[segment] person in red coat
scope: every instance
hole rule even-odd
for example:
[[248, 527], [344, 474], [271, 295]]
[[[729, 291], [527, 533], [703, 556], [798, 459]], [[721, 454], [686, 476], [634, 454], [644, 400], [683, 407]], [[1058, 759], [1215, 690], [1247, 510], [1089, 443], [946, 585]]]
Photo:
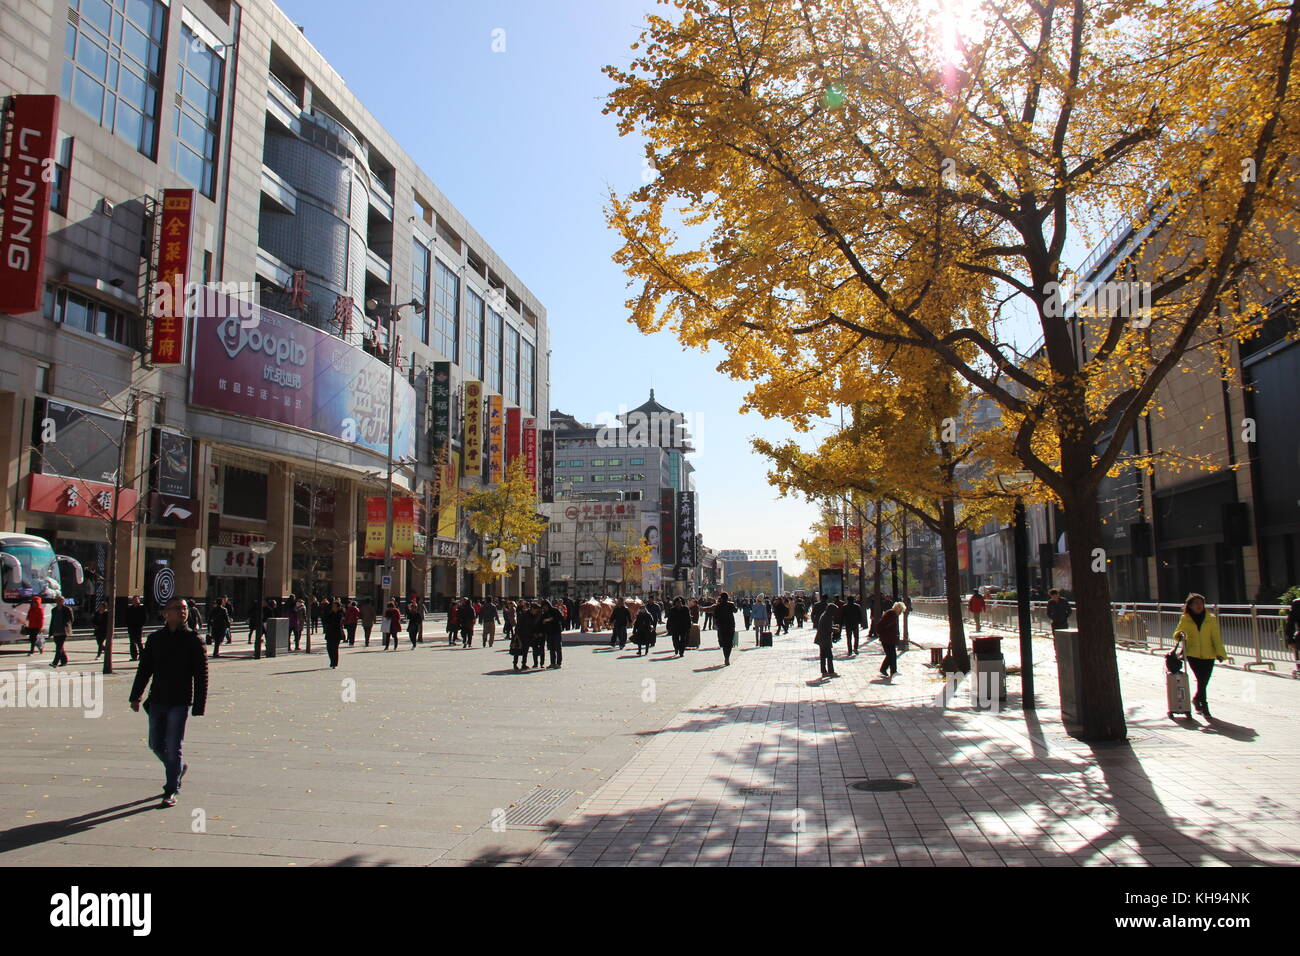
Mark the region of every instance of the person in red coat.
[[978, 591], [974, 591], [971, 596], [968, 603], [968, 608], [974, 619], [976, 633], [980, 632], [981, 628], [980, 615], [984, 612], [986, 605], [985, 601]]
[[25, 632], [29, 636], [30, 644], [29, 655], [36, 653], [38, 648], [43, 655], [43, 642], [40, 638], [45, 623], [44, 612], [40, 595], [33, 595], [27, 616]]

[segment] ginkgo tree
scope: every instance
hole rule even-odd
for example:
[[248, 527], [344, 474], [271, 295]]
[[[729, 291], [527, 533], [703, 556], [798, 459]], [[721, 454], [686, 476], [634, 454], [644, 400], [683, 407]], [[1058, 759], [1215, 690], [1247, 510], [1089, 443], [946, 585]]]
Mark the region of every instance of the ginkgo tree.
[[[605, 68], [615, 87], [606, 103], [624, 133], [641, 133], [655, 177], [628, 196], [611, 195], [608, 221], [624, 240], [615, 257], [633, 281], [632, 319], [644, 332], [670, 327], [687, 347], [723, 346], [722, 372], [761, 383], [748, 400], [764, 414], [781, 415], [798, 382], [789, 372], [853, 361], [862, 368], [889, 365], [894, 348], [928, 352], [1001, 409], [1005, 434], [1017, 459], [1060, 503], [1068, 539], [1079, 630], [1103, 650], [1083, 678], [1091, 739], [1125, 737], [1097, 488], [1122, 459], [1126, 437], [1188, 350], [1254, 334], [1277, 296], [1300, 280], [1287, 240], [1300, 226], [1294, 188], [1300, 129], [1294, 74], [1300, 1], [1014, 0], [907, 2], [900, 0], [674, 0], [670, 16], [650, 16], [631, 65]], [[1068, 264], [1117, 221], [1122, 270], [1112, 280], [1141, 287], [1131, 300], [1077, 291]], [[1026, 360], [1004, 341], [1035, 339]]]
[[505, 578], [516, 569], [520, 552], [540, 539], [547, 526], [547, 518], [537, 512], [537, 499], [523, 459], [519, 456], [507, 466], [503, 479], [494, 487], [458, 496], [458, 502], [464, 509], [470, 527], [479, 540], [479, 549], [468, 558], [468, 567], [480, 582], [492, 582]]

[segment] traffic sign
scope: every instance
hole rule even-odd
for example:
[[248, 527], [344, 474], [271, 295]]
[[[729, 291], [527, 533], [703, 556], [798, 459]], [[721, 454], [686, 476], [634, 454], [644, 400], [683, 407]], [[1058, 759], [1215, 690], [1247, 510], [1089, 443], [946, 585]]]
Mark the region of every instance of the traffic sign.
[[384, 575], [382, 579], [382, 587], [386, 589], [391, 587], [392, 583], [392, 579], [391, 575]]

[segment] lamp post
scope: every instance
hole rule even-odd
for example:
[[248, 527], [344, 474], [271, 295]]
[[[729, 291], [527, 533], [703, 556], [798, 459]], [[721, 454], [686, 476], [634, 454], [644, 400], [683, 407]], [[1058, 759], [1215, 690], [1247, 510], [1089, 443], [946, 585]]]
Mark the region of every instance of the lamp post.
[[381, 575], [381, 589], [380, 612], [385, 612], [392, 581], [393, 535], [394, 414], [396, 361], [396, 338], [395, 329], [401, 308], [411, 306], [418, 313], [422, 313], [426, 307], [415, 298], [403, 304], [382, 303], [370, 298], [366, 303], [368, 312], [381, 314], [387, 324], [387, 358], [390, 371], [388, 411], [385, 550], [384, 566]]
[[1023, 493], [1033, 482], [1032, 473], [1021, 471], [1006, 475], [997, 475], [996, 480], [1002, 493], [1016, 496], [1013, 516], [1015, 569], [1021, 664], [1022, 704], [1023, 709], [1035, 709], [1030, 604], [1028, 589], [1028, 554], [1026, 520]]
[[[257, 605], [260, 623], [256, 633], [254, 653], [254, 659], [260, 659], [261, 655], [263, 635], [267, 627], [264, 588], [264, 558], [274, 549], [276, 542], [272, 541], [259, 541], [250, 543], [250, 548], [257, 554], [258, 590]], [[268, 656], [275, 656], [274, 641], [269, 641], [268, 646]]]

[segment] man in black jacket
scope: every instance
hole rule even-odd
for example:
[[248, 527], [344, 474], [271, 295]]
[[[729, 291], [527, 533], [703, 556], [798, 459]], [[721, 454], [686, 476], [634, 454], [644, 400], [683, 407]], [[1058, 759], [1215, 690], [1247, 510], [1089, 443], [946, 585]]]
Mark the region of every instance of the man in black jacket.
[[203, 642], [186, 627], [188, 608], [183, 600], [175, 598], [167, 604], [164, 614], [165, 626], [151, 634], [146, 640], [130, 695], [130, 707], [137, 712], [146, 687], [152, 678], [152, 689], [144, 707], [149, 718], [149, 747], [164, 765], [166, 776], [161, 806], [173, 807], [187, 766], [182, 759], [182, 744], [188, 710], [196, 717], [204, 715], [208, 685], [208, 664]]
[[139, 596], [134, 596], [126, 609], [125, 616], [125, 624], [128, 630], [130, 657], [132, 661], [137, 660], [142, 650], [143, 636], [143, 631], [147, 621], [147, 611]]
[[223, 597], [218, 599], [209, 612], [208, 627], [213, 646], [213, 657], [219, 656], [222, 643], [230, 643], [229, 632], [231, 625], [229, 611], [227, 606], [228, 598]]

